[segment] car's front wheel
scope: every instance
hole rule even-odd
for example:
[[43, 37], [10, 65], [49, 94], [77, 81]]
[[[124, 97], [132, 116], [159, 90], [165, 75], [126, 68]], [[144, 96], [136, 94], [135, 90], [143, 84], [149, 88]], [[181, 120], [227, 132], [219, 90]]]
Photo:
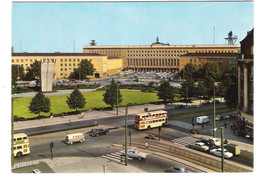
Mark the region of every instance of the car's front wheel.
[[138, 160], [141, 160], [143, 158], [139, 157], [138, 156]]

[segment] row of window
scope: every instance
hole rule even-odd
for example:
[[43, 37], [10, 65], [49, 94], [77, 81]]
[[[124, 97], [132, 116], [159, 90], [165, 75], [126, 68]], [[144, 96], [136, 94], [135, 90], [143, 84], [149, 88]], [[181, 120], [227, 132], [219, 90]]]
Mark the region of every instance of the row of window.
[[142, 116], [142, 118], [156, 116], [167, 115], [167, 113], [160, 113], [156, 114], [148, 114], [144, 116]]
[[205, 50], [206, 51], [201, 50], [203, 51], [196, 51], [196, 53], [233, 53], [233, 50], [229, 51], [230, 50], [226, 51], [227, 50], [223, 51], [225, 50], [219, 51], [221, 50], [214, 50], [216, 51], [212, 50], [207, 50], [209, 51]]
[[148, 51], [140, 50], [136, 51], [138, 50], [134, 51], [130, 51], [132, 50], [126, 52], [129, 53], [187, 53], [189, 52], [184, 50], [182, 51], [183, 50], [179, 51], [180, 50], [176, 51], [176, 50], [174, 51], [170, 50], [172, 51], [168, 50], [162, 51], [158, 50], [154, 51], [156, 50], [151, 51], [153, 50]]
[[136, 57], [134, 56], [139, 57], [137, 56], [141, 57], [146, 56], [144, 57], [148, 56], [149, 58], [149, 56], [154, 57], [159, 57], [157, 56], [161, 57], [160, 56], [165, 57], [169, 56], [167, 57], [180, 56], [180, 54], [128, 54], [128, 57], [132, 57], [132, 56]]
[[128, 66], [179, 66], [179, 59], [128, 59]]
[[146, 124], [152, 123], [165, 121], [165, 119], [160, 119], [158, 120], [146, 121]]
[[[33, 59], [15, 59], [17, 60], [13, 59], [12, 60], [13, 64], [15, 61], [18, 62], [28, 62], [28, 61], [32, 62], [36, 61], [40, 61], [41, 60]], [[60, 58], [60, 62], [64, 62], [62, 61], [67, 62], [73, 62], [71, 61], [76, 62], [76, 61], [79, 62], [83, 60], [85, 59], [63, 59], [65, 60], [61, 59]], [[52, 60], [49, 62], [54, 62], [54, 59], [42, 59], [43, 61], [50, 60]], [[92, 60], [93, 59], [89, 59], [90, 63]]]

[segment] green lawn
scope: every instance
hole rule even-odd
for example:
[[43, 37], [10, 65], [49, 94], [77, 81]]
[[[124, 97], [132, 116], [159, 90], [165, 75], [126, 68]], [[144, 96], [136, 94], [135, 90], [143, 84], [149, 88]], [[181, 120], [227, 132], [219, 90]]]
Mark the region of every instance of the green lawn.
[[[121, 90], [123, 100], [121, 104], [120, 105], [122, 106], [130, 103], [135, 104], [143, 104], [151, 102], [155, 102], [160, 101], [156, 95], [156, 93], [144, 93], [140, 91]], [[93, 92], [89, 92], [83, 93], [87, 103], [86, 104], [84, 109], [80, 109], [83, 110], [92, 109], [97, 108], [110, 107], [104, 103], [103, 98], [104, 91], [95, 91]], [[14, 115], [20, 117], [28, 118], [32, 118], [38, 116], [38, 115], [30, 113], [28, 107], [32, 97], [28, 98], [24, 98], [14, 98]], [[60, 96], [51, 96], [49, 97], [51, 102], [51, 112], [54, 114], [58, 114], [64, 112], [69, 112], [74, 111], [74, 110], [69, 109], [66, 103], [66, 100], [68, 95], [62, 95]], [[48, 116], [51, 114], [49, 113], [41, 113], [41, 115]]]

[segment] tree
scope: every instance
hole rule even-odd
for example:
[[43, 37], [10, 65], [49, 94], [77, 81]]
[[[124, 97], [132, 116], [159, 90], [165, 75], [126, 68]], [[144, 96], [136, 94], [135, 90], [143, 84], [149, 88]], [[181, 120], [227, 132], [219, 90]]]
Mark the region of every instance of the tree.
[[16, 81], [19, 80], [23, 80], [24, 78], [24, 70], [23, 66], [17, 65], [12, 65], [12, 85], [15, 85]]
[[86, 78], [86, 76], [93, 76], [94, 71], [95, 71], [94, 67], [92, 63], [86, 59], [82, 60], [78, 68], [74, 69], [73, 73], [72, 71], [69, 77], [70, 78], [81, 80]]
[[159, 85], [157, 96], [160, 98], [158, 99], [162, 99], [165, 104], [168, 101], [173, 101], [174, 97], [175, 97], [176, 89], [173, 88], [168, 81], [164, 80], [162, 82], [161, 80], [160, 87]]
[[220, 93], [223, 97], [224, 95], [225, 103], [230, 109], [232, 108], [236, 108], [238, 103], [238, 81], [237, 74], [238, 76], [238, 71], [236, 66], [234, 66], [230, 68], [227, 73], [223, 75], [222, 80], [220, 84]]
[[25, 80], [36, 80], [37, 84], [39, 84], [41, 75], [41, 62], [39, 61], [35, 61], [29, 68], [28, 66], [26, 70], [27, 72], [25, 76]]
[[114, 79], [112, 79], [110, 85], [106, 87], [106, 91], [103, 95], [103, 100], [106, 104], [111, 106], [112, 108], [113, 109], [116, 104], [117, 106], [117, 102], [118, 100], [118, 104], [122, 102], [122, 95], [121, 95], [117, 82], [116, 84]]
[[79, 91], [77, 87], [75, 87], [75, 88], [71, 94], [70, 95], [69, 97], [68, 95], [66, 102], [70, 109], [76, 109], [77, 112], [77, 109], [80, 109], [85, 107], [86, 101], [84, 97], [80, 91]]
[[201, 75], [203, 75], [202, 79], [203, 83], [204, 86], [206, 90], [206, 94], [208, 97], [209, 99], [213, 94], [213, 90], [216, 89], [215, 82], [219, 81], [221, 77], [221, 70], [219, 68], [218, 64], [215, 62], [207, 62], [203, 67], [201, 71]]
[[50, 111], [50, 104], [51, 106], [49, 98], [45, 97], [45, 96], [42, 92], [38, 92], [35, 96], [31, 101], [29, 106], [29, 110], [31, 113], [38, 114], [39, 114], [39, 117], [41, 112], [45, 112], [46, 113]]
[[191, 63], [187, 63], [189, 64], [186, 64], [182, 70], [181, 69], [180, 75], [183, 79], [190, 78], [192, 78], [194, 73], [196, 72], [195, 66]]
[[187, 77], [185, 81], [182, 83], [181, 84], [181, 96], [186, 98], [187, 95], [187, 99], [191, 97], [195, 97], [196, 93], [196, 88], [194, 80], [190, 77]]
[[197, 97], [199, 97], [200, 101], [200, 105], [201, 103], [201, 99], [206, 93], [206, 88], [204, 86], [202, 81], [200, 80], [199, 80], [197, 85], [196, 88], [196, 93]]

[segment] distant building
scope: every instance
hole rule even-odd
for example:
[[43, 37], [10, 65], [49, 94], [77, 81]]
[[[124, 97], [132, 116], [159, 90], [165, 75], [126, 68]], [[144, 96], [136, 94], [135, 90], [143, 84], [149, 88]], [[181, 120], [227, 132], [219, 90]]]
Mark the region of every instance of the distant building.
[[15, 65], [21, 65], [25, 68], [25, 72], [27, 67], [30, 67], [33, 62], [38, 61], [44, 62], [47, 61], [55, 64], [54, 73], [55, 71], [54, 77], [55, 79], [66, 78], [67, 78], [74, 69], [78, 68], [81, 61], [86, 59], [90, 61], [93, 65], [96, 70], [95, 70], [93, 78], [102, 78], [107, 76], [108, 75], [120, 72], [122, 69], [122, 59], [117, 57], [107, 57], [107, 56], [96, 53], [62, 53], [58, 52], [52, 53], [29, 53], [23, 52], [25, 53], [12, 53], [12, 64]]
[[254, 45], [254, 41], [253, 43], [254, 35], [254, 29], [252, 29], [252, 30], [248, 32], [246, 37], [240, 42], [241, 46], [241, 53], [239, 54], [238, 61], [238, 110], [239, 114], [238, 116], [237, 125], [238, 133], [244, 136], [248, 136], [253, 137], [254, 124], [253, 119], [253, 110], [254, 112], [253, 101], [254, 96], [253, 87], [253, 73]]
[[201, 67], [205, 63], [209, 61], [216, 61], [225, 69], [229, 68], [228, 67], [237, 63], [237, 57], [236, 55], [240, 49], [240, 45], [171, 45], [168, 43], [163, 43], [159, 42], [159, 38], [157, 37], [156, 41], [150, 45], [132, 46], [84, 46], [83, 51], [85, 53], [96, 53], [104, 55], [109, 57], [114, 56], [122, 58], [123, 62], [123, 68], [126, 70], [140, 71], [163, 72], [173, 72], [177, 73], [192, 59], [196, 67]]

